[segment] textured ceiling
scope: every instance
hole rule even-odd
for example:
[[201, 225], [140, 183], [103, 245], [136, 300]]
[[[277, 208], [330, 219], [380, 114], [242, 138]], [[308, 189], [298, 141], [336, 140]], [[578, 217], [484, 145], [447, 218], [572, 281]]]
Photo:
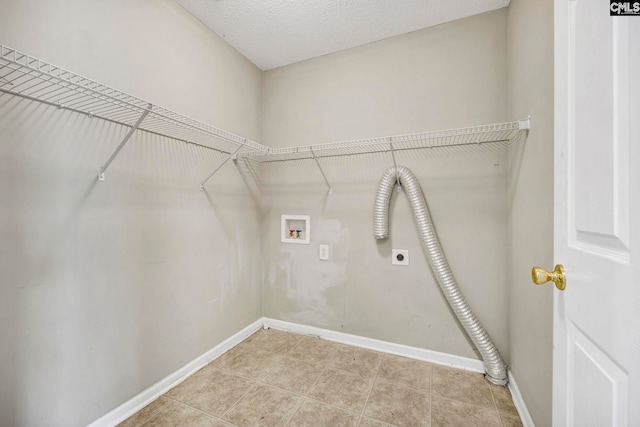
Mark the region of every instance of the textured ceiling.
[[261, 69], [266, 70], [368, 43], [507, 6], [510, 0], [176, 0], [186, 9]]

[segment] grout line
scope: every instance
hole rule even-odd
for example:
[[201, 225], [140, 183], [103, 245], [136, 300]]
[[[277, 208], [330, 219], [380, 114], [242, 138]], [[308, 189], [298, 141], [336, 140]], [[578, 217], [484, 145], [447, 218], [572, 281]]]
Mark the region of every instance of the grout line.
[[431, 367], [430, 372], [430, 377], [429, 398], [429, 426], [432, 426], [433, 420], [433, 373], [434, 369], [432, 365]]
[[364, 418], [364, 413], [366, 409], [371, 393], [375, 385], [384, 356], [382, 353], [377, 364], [375, 371], [375, 375], [374, 375], [368, 390], [366, 398], [358, 420], [358, 426], [362, 421], [363, 416]]
[[[145, 424], [147, 423], [161, 411], [164, 406], [171, 402], [166, 402], [166, 403], [160, 406], [156, 411], [152, 413], [146, 418], [140, 422], [136, 424], [136, 427], [141, 427]], [[161, 398], [161, 397], [155, 400], [155, 401], [151, 402], [139, 411], [134, 414], [130, 415], [132, 416], [128, 418], [127, 419], [122, 421], [124, 422], [138, 414], [139, 413], [145, 408]]]
[[[259, 385], [277, 389], [301, 398], [299, 402], [282, 420], [288, 425], [301, 406], [307, 401], [313, 401], [322, 403], [331, 407], [357, 416], [357, 426], [361, 423], [365, 416], [364, 414], [374, 387], [379, 380], [380, 369], [385, 357], [385, 353], [375, 350], [369, 349], [367, 350], [380, 355], [379, 359], [375, 368], [375, 375], [368, 379], [371, 381], [363, 407], [359, 413], [355, 411], [337, 406], [314, 398], [309, 395], [326, 372], [331, 369], [348, 374], [361, 376], [357, 373], [331, 366], [339, 354], [341, 346], [359, 348], [348, 344], [338, 343], [329, 340], [325, 342], [336, 344], [336, 349], [327, 361], [323, 365], [322, 370], [314, 382], [307, 389], [305, 393], [300, 393], [285, 389], [279, 386], [264, 382], [268, 375], [275, 370], [276, 365], [271, 366], [260, 378], [251, 377], [237, 373], [227, 368], [228, 363], [254, 349], [263, 351], [278, 356], [280, 360], [287, 358], [312, 365], [316, 363], [289, 356], [301, 343], [301, 336], [286, 351], [278, 353], [265, 349], [258, 345], [242, 349], [233, 357], [226, 361], [212, 370], [216, 371], [222, 371], [253, 382], [241, 397], [220, 416], [215, 415], [194, 407], [178, 399], [183, 398], [188, 392], [174, 398], [163, 395], [158, 398], [165, 398], [168, 403], [174, 402], [185, 407], [191, 408], [229, 425], [234, 424], [222, 418], [228, 414], [253, 390]], [[434, 363], [424, 362], [430, 365], [430, 385], [428, 390], [409, 387], [405, 384], [401, 384], [380, 380], [381, 383], [387, 383], [397, 385], [421, 393], [429, 392], [429, 426], [433, 420], [434, 374]], [[494, 412], [498, 415], [501, 427], [505, 425], [497, 406], [497, 401], [490, 384], [487, 385], [491, 394]], [[487, 409], [487, 407], [443, 396], [437, 395], [448, 400], [457, 401], [480, 408]], [[147, 423], [161, 411], [162, 407], [147, 418], [139, 426]], [[294, 335], [305, 336], [322, 339], [313, 335], [298, 334], [294, 332], [286, 332]], [[450, 369], [464, 371], [456, 368], [447, 368]], [[244, 344], [246, 340], [238, 344]]]
[[[330, 365], [336, 357], [339, 351], [339, 347], [336, 346], [336, 349], [334, 353], [324, 366], [323, 370], [314, 382], [309, 388], [302, 396], [303, 396], [299, 404], [287, 419], [284, 425], [288, 425], [288, 424], [307, 398], [309, 394], [314, 388], [320, 379], [329, 368]], [[318, 339], [322, 338], [316, 337]], [[298, 342], [296, 346], [300, 343]]]
[[493, 403], [494, 412], [497, 414], [500, 425], [504, 427], [498, 410], [495, 397], [491, 388], [491, 385], [488, 385], [490, 393], [491, 399]]
[[490, 393], [494, 404], [494, 408], [499, 420], [501, 426], [504, 427], [504, 423], [500, 414], [499, 407], [498, 409], [497, 403], [493, 390], [492, 385], [489, 385]]
[[[231, 410], [235, 408], [240, 401], [252, 390], [260, 383], [256, 382], [255, 383], [251, 385], [243, 395], [232, 405], [219, 417], [222, 421], [226, 422], [228, 421], [224, 420], [224, 416], [228, 414]], [[234, 424], [230, 422], [229, 422], [227, 423]]]
[[[186, 403], [175, 400], [173, 400], [173, 403], [192, 409], [193, 409], [212, 418], [214, 418], [218, 421], [223, 421], [217, 416], [187, 404]], [[147, 422], [151, 421], [149, 419]]]
[[[252, 384], [246, 392], [226, 411], [220, 416], [207, 412], [180, 400], [172, 399], [171, 400], [176, 403], [180, 404], [189, 408], [194, 409], [203, 413], [220, 421], [224, 422], [228, 424], [233, 424], [222, 419], [222, 415], [223, 416], [233, 407], [237, 404], [239, 400], [251, 390], [256, 384]], [[240, 377], [244, 379], [250, 379], [245, 377]], [[186, 392], [185, 395], [186, 397]]]
[[[220, 418], [224, 421], [223, 417], [233, 409], [248, 393], [259, 385], [263, 385], [268, 386], [268, 384], [264, 383], [263, 380], [265, 378], [277, 367], [273, 364], [270, 369], [265, 372], [260, 378], [251, 378], [255, 383], [223, 414]], [[263, 351], [276, 355], [280, 357], [282, 355], [267, 350], [261, 349]], [[232, 373], [232, 371], [227, 371]], [[242, 377], [244, 376], [238, 375]]]
[[[274, 365], [266, 372], [259, 378], [253, 378], [239, 374], [235, 372], [225, 368], [226, 363], [215, 370], [224, 370], [224, 371], [237, 376], [254, 382], [246, 391], [246, 392], [242, 394], [235, 403], [228, 408], [219, 418], [219, 420], [226, 423], [233, 424], [233, 423], [227, 421], [223, 418], [238, 405], [237, 404], [255, 388], [259, 385], [268, 385], [261, 381], [271, 372], [277, 367]], [[240, 353], [229, 360], [229, 362], [248, 352], [249, 349], [243, 349]], [[279, 353], [277, 353], [254, 346], [254, 349], [259, 349], [266, 352], [274, 355], [281, 356]], [[246, 340], [256, 334], [253, 334], [249, 337], [248, 337], [239, 344], [246, 343]], [[251, 345], [249, 342], [247, 345]]]
[[283, 425], [286, 427], [297, 412], [303, 404], [306, 399], [306, 396], [302, 395], [302, 397], [299, 402], [296, 406], [286, 418], [285, 422]]
[[[350, 375], [358, 376], [364, 378], [356, 372], [349, 371], [331, 366], [338, 354], [340, 349], [339, 347], [326, 363], [322, 371], [316, 380], [304, 394], [299, 394], [272, 384], [266, 383], [262, 380], [269, 374], [267, 374], [256, 382], [269, 387], [273, 387], [295, 395], [302, 396], [303, 398], [288, 418], [285, 425], [289, 423], [295, 414], [306, 400], [312, 400], [329, 406], [333, 408], [359, 416], [358, 423], [360, 423], [364, 417], [364, 412], [373, 388], [378, 380], [378, 374], [385, 355], [385, 353], [376, 350], [368, 349], [364, 349], [380, 356], [375, 368], [375, 375], [367, 379], [371, 381], [365, 402], [363, 408], [359, 413], [309, 396], [309, 395], [324, 373], [329, 369], [341, 372]], [[381, 382], [396, 385], [423, 394], [427, 392], [426, 390], [417, 388], [409, 387], [405, 384], [400, 384], [381, 380]], [[288, 356], [300, 342], [299, 341], [281, 356], [306, 363], [314, 364], [308, 361]], [[349, 344], [335, 343], [340, 346], [344, 345], [350, 348], [360, 348]], [[314, 335], [298, 334], [318, 339], [323, 339]], [[424, 362], [432, 367], [434, 365], [428, 362]], [[330, 342], [334, 341], [326, 340]], [[384, 424], [392, 425], [387, 423]]]
[[323, 401], [318, 399], [311, 396], [307, 396], [306, 395], [305, 400], [312, 401], [328, 406], [329, 406], [335, 409], [354, 415], [358, 417], [360, 416], [360, 413], [355, 411], [326, 402]]
[[[462, 400], [456, 399], [441, 395], [437, 394], [438, 398], [452, 401], [462, 403], [466, 405], [472, 406], [486, 410], [490, 410], [493, 409], [486, 406], [479, 405]], [[501, 411], [497, 411], [495, 412], [499, 412]]]
[[[430, 394], [430, 390], [412, 387], [405, 385], [405, 383], [394, 382], [381, 379], [376, 380], [383, 384], [387, 384], [397, 386], [417, 392], [424, 394]], [[345, 371], [341, 372], [345, 372], [353, 374], [353, 372]]]

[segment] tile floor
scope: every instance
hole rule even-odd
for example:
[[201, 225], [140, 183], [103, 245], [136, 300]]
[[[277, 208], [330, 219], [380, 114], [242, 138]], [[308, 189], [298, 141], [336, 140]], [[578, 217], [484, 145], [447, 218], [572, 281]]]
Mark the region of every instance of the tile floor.
[[406, 426], [493, 426], [499, 427], [522, 426], [508, 389], [488, 384], [481, 374], [469, 372], [340, 344], [321, 339], [269, 329], [259, 331], [120, 424], [124, 427], [139, 426], [295, 426], [322, 427], [354, 426], [367, 427]]

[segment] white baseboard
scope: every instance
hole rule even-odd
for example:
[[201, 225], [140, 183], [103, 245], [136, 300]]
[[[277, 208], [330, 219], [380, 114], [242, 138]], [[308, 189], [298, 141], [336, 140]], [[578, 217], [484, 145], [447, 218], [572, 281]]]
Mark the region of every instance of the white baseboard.
[[[264, 317], [259, 319], [200, 356], [114, 409], [92, 423], [87, 427], [112, 427], [125, 420], [184, 380], [204, 366], [241, 342], [262, 327], [321, 337], [328, 340], [354, 346], [429, 362], [475, 372], [484, 372], [484, 367], [482, 361], [474, 359], [408, 346], [316, 327], [299, 324]], [[512, 374], [509, 370], [509, 388], [524, 427], [536, 427], [533, 422]]]
[[517, 410], [522, 422], [524, 427], [536, 427], [523, 399], [519, 389], [511, 371], [508, 371], [508, 378], [509, 380], [508, 387], [511, 393], [514, 404]]
[[123, 421], [158, 398], [169, 390], [212, 361], [244, 340], [263, 326], [264, 322], [262, 317], [187, 364], [156, 383], [124, 403], [90, 424], [89, 427], [112, 427]]
[[415, 359], [448, 366], [475, 372], [484, 372], [484, 366], [482, 361], [475, 359], [438, 352], [405, 345], [392, 343], [375, 339], [339, 332], [311, 326], [303, 325], [264, 317], [263, 319], [265, 327], [302, 334], [316, 336], [329, 340], [354, 346]]
[[[316, 336], [329, 340], [350, 345], [406, 357], [475, 372], [484, 372], [484, 366], [482, 361], [474, 359], [418, 348], [335, 331], [268, 318], [263, 318], [265, 327], [302, 334]], [[508, 386], [524, 427], [535, 427], [512, 373], [508, 370], [509, 385]]]

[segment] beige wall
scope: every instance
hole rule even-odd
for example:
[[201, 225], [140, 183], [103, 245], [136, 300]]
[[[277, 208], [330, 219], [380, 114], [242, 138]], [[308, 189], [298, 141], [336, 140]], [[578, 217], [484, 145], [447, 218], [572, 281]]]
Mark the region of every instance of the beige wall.
[[[199, 182], [223, 159], [218, 155], [138, 132], [110, 167], [105, 183], [96, 182], [96, 172], [128, 130], [15, 97], [0, 96], [0, 339], [0, 425], [85, 425], [223, 340], [261, 315], [278, 318], [470, 357], [476, 357], [428, 271], [404, 194], [392, 200], [391, 239], [377, 243], [372, 236], [372, 207], [378, 180], [392, 160], [385, 154], [320, 159], [335, 192], [329, 196], [313, 161], [264, 164], [264, 200], [262, 214], [237, 170], [229, 165], [209, 184], [206, 195], [198, 191]], [[172, 1], [7, 1], [0, 15], [0, 42], [172, 109], [274, 147], [440, 129], [519, 119], [531, 113], [534, 124], [527, 141], [509, 150], [501, 143], [482, 148], [398, 153], [398, 162], [413, 168], [424, 188], [441, 240], [462, 290], [509, 363], [537, 426], [551, 424], [551, 289], [532, 287], [528, 273], [532, 264], [552, 265], [552, 206], [538, 203], [552, 195], [552, 1], [513, 0], [510, 7], [262, 73]], [[279, 243], [280, 213], [312, 215], [312, 245], [305, 246]], [[410, 249], [410, 267], [390, 265], [391, 248]], [[332, 257], [327, 263], [316, 258], [319, 243], [330, 244]], [[508, 277], [495, 274], [510, 265]]]
[[553, 268], [553, 11], [553, 0], [512, 0], [508, 14], [508, 34], [509, 118], [514, 119], [531, 114], [532, 127], [526, 142], [513, 145], [510, 179], [510, 203], [509, 314], [509, 342], [511, 358], [511, 369], [533, 419], [538, 427], [551, 425], [552, 353], [552, 328], [553, 286], [536, 287], [531, 283], [530, 270], [535, 265]]
[[[265, 185], [263, 227], [264, 315], [307, 324], [468, 357], [477, 357], [444, 300], [427, 266], [404, 193], [392, 201], [391, 239], [379, 243], [373, 238], [372, 211], [377, 184], [384, 170], [393, 164], [389, 153], [320, 159], [334, 192], [327, 196], [324, 183], [312, 160], [264, 165]], [[506, 8], [265, 72], [264, 78], [262, 143], [272, 146], [303, 145], [324, 142], [441, 129], [504, 121], [507, 116]], [[450, 264], [468, 300], [504, 354], [508, 359], [506, 277], [495, 272], [503, 270], [507, 254], [507, 154], [505, 146], [497, 145], [474, 149], [456, 149], [398, 153], [398, 162], [409, 166], [420, 179]], [[312, 243], [308, 246], [279, 243], [280, 214], [311, 214]], [[410, 267], [391, 266], [391, 248], [410, 249]], [[318, 261], [319, 243], [330, 244], [331, 261]]]
[[265, 144], [276, 147], [311, 144], [367, 137], [453, 128], [506, 120], [506, 9], [492, 12], [392, 38], [268, 71], [264, 75], [262, 129], [262, 139]]
[[[0, 98], [0, 410], [0, 426], [80, 426], [88, 424], [209, 349], [261, 316], [259, 212], [234, 166], [226, 166], [208, 185], [208, 195], [199, 191], [199, 182], [223, 160], [220, 154], [138, 132], [111, 165], [105, 182], [96, 182], [96, 173], [128, 131], [123, 127], [4, 94]], [[172, 1], [15, 0], [3, 2], [0, 17], [0, 42], [172, 109], [256, 140], [259, 136], [261, 72]]]

